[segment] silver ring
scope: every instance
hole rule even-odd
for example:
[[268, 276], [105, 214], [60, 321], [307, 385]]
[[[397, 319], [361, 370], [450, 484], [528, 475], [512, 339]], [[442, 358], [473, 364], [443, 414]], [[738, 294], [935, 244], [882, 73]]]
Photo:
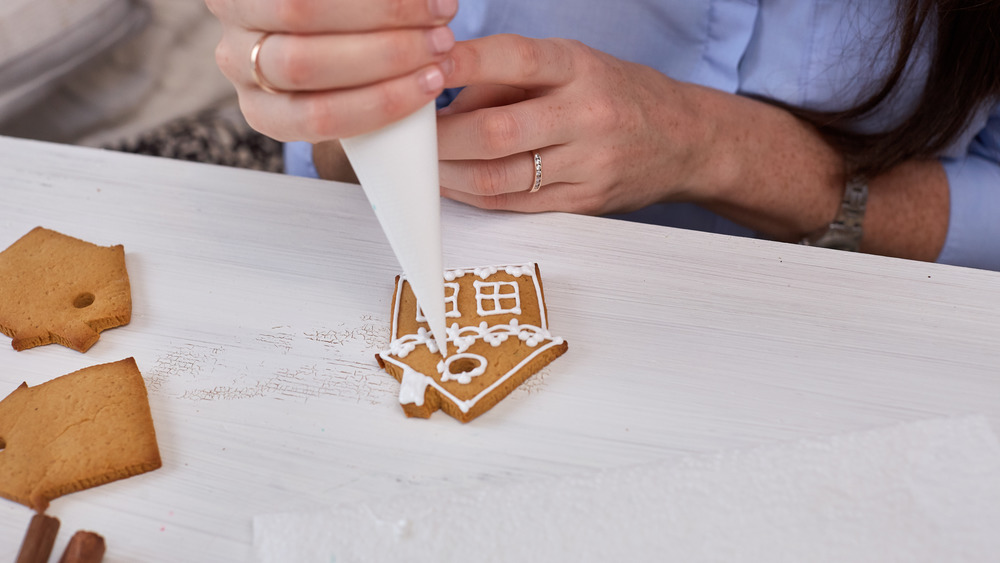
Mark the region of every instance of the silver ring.
[[535, 193], [540, 189], [542, 180], [542, 164], [540, 155], [537, 151], [533, 153], [534, 159], [534, 177], [533, 184], [529, 192], [530, 193]]
[[268, 93], [275, 94], [283, 93], [273, 86], [263, 75], [259, 66], [259, 55], [263, 44], [266, 39], [272, 35], [270, 32], [263, 34], [255, 43], [251, 49], [250, 56], [251, 70], [252, 76], [256, 84], [263, 90]]

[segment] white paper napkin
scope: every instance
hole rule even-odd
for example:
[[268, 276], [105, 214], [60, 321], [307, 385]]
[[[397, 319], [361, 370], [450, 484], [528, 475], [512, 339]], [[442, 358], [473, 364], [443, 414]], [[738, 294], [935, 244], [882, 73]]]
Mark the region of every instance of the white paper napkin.
[[261, 562], [439, 561], [745, 561], [778, 562], [997, 561], [1000, 547], [1000, 444], [983, 416], [918, 422], [884, 429], [686, 460], [682, 463], [646, 465], [591, 473], [567, 479], [549, 479], [442, 493], [438, 491], [331, 508], [325, 511], [257, 516], [254, 522], [254, 551]]

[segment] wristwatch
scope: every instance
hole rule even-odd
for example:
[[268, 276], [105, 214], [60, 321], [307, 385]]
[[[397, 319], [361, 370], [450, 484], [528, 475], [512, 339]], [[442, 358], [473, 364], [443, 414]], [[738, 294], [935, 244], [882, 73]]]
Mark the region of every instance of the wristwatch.
[[830, 225], [807, 236], [799, 242], [804, 245], [858, 252], [860, 243], [863, 233], [863, 223], [868, 194], [868, 187], [867, 180], [861, 176], [853, 176], [847, 181], [845, 191], [838, 214]]

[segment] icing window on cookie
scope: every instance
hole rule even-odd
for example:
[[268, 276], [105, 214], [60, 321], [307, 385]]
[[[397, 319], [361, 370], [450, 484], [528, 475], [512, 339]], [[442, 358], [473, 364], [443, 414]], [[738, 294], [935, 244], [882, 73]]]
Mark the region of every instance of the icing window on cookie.
[[[462, 316], [458, 309], [457, 300], [459, 289], [459, 284], [455, 283], [445, 283], [445, 301], [446, 317], [453, 318]], [[421, 309], [418, 305], [416, 315], [416, 322], [426, 322], [426, 318]]]
[[476, 291], [477, 313], [481, 316], [503, 314], [521, 314], [518, 286], [516, 282], [488, 282], [474, 281]]

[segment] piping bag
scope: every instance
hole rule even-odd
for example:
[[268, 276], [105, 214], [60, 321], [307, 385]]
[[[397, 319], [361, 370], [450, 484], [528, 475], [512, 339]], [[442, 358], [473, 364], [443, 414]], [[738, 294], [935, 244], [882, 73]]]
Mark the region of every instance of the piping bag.
[[411, 115], [373, 132], [340, 140], [345, 152], [392, 248], [432, 332], [435, 343], [443, 356], [447, 356], [438, 160], [435, 105], [433, 101]]

